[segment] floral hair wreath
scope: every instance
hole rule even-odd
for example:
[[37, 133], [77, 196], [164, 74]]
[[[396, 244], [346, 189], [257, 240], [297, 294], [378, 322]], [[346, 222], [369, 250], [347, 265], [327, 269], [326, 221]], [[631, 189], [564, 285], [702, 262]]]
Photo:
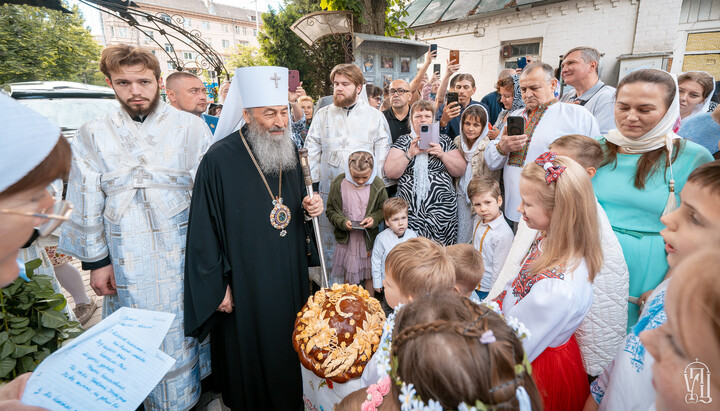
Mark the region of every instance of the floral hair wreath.
[[[414, 386], [401, 380], [397, 374], [398, 360], [391, 352], [392, 336], [396, 314], [401, 310], [403, 305], [399, 305], [396, 310], [387, 317], [384, 336], [375, 355], [378, 359], [377, 368], [380, 378], [378, 384], [371, 385], [368, 389], [368, 400], [363, 404], [362, 411], [375, 410], [383, 402], [381, 398], [389, 392], [389, 387], [391, 380], [400, 387], [400, 394], [398, 398], [400, 402], [401, 411], [442, 411], [443, 407], [439, 402], [431, 399], [426, 404], [415, 390]], [[497, 303], [490, 301], [479, 303], [489, 308], [504, 319], [509, 327], [513, 329], [518, 337], [522, 339], [531, 337], [529, 330], [516, 318], [509, 316], [503, 316]], [[505, 387], [510, 384], [516, 384], [523, 374], [532, 374], [532, 367], [525, 353], [521, 364], [515, 364], [516, 379], [492, 388], [491, 392]], [[520, 411], [531, 411], [531, 404], [529, 396], [523, 386], [519, 385], [516, 389], [516, 397], [520, 405]], [[477, 399], [474, 404], [469, 405], [463, 402], [458, 405], [458, 411], [486, 411], [492, 409], [492, 405], [485, 404]], [[482, 344], [490, 344], [496, 341], [492, 330], [487, 330], [478, 338]], [[484, 315], [475, 320], [476, 323]], [[465, 328], [469, 329], [474, 323]]]

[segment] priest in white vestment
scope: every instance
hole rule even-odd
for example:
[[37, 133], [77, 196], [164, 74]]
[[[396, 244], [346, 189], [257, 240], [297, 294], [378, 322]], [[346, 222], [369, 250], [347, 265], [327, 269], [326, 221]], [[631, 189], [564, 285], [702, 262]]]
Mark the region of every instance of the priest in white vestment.
[[593, 138], [600, 135], [598, 124], [592, 114], [584, 108], [578, 105], [558, 102], [553, 93], [557, 84], [552, 67], [545, 63], [536, 62], [527, 65], [520, 76], [519, 82], [523, 100], [527, 107], [510, 113], [509, 116], [523, 116], [525, 125], [524, 134], [508, 136], [508, 126], [504, 127], [501, 136], [491, 142], [484, 152], [485, 161], [490, 169], [503, 171], [505, 198], [505, 216], [517, 224], [521, 216], [517, 209], [520, 203], [519, 182], [522, 169], [528, 162], [532, 162], [541, 154], [547, 151], [550, 143], [562, 136], [570, 134], [579, 134]]
[[67, 198], [76, 208], [69, 221], [64, 224], [58, 250], [82, 261], [83, 269], [91, 270], [90, 284], [97, 294], [104, 297], [103, 318], [123, 306], [173, 313], [175, 318], [160, 348], [177, 361], [144, 402], [145, 410], [188, 410], [196, 404], [201, 394], [200, 380], [203, 364], [209, 365], [209, 359], [200, 358], [197, 339], [185, 336], [183, 321], [183, 282], [188, 215], [194, 175], [202, 155], [212, 140], [211, 131], [199, 117], [176, 109], [159, 100], [159, 85], [160, 69], [157, 59], [149, 50], [126, 45], [112, 45], [103, 50], [100, 66], [122, 107], [119, 111], [98, 118], [83, 125], [72, 144], [73, 160], [68, 185]]
[[[359, 67], [352, 64], [339, 64], [332, 71], [330, 77], [334, 87], [333, 104], [322, 108], [316, 112], [306, 138], [305, 146], [308, 150], [312, 181], [319, 184], [318, 190], [326, 204], [331, 182], [340, 174], [344, 172], [350, 154], [359, 150], [368, 150], [374, 155], [377, 170], [382, 170], [391, 142], [390, 131], [387, 121], [382, 113], [369, 105], [367, 101], [357, 96], [363, 91], [364, 78]], [[323, 213], [319, 218], [325, 259], [329, 276], [332, 269], [332, 256], [335, 244], [334, 228]], [[330, 283], [344, 283], [344, 278], [329, 278]], [[381, 176], [388, 186], [388, 180]]]

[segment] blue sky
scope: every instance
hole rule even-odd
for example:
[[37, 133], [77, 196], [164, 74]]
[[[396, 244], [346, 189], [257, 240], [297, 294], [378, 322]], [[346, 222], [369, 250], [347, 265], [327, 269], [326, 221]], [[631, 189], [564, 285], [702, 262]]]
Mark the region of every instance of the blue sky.
[[[98, 11], [81, 3], [76, 0], [68, 0], [70, 4], [79, 4], [86, 22], [86, 26], [90, 26], [94, 35], [99, 35], [100, 33]], [[231, 5], [251, 9], [255, 9], [255, 0], [213, 0], [217, 3]], [[267, 11], [269, 7], [277, 10], [283, 2], [282, 0], [257, 0], [258, 11], [261, 13]]]

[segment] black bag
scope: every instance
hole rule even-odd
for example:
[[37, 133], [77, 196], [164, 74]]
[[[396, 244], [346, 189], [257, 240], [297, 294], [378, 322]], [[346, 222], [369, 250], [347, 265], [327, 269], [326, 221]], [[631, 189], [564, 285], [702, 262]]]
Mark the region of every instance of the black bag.
[[308, 265], [308, 267], [317, 267], [321, 266], [320, 258], [314, 231], [313, 220], [304, 220], [305, 236], [305, 247]]

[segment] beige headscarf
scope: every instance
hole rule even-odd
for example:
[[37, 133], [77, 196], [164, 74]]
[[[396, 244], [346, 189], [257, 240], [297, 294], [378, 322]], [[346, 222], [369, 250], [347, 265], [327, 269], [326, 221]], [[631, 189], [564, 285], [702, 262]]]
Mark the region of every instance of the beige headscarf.
[[675, 90], [674, 97], [670, 106], [665, 114], [658, 124], [647, 133], [639, 138], [629, 138], [625, 136], [617, 129], [610, 130], [606, 136], [606, 140], [623, 148], [624, 151], [629, 154], [641, 154], [665, 147], [667, 151], [667, 159], [669, 166], [671, 178], [669, 182], [669, 195], [663, 215], [665, 215], [677, 209], [677, 202], [674, 189], [675, 182], [673, 177], [672, 158], [673, 140], [681, 138], [674, 132], [679, 128], [680, 118], [679, 99], [677, 77], [672, 74], [662, 70], [651, 69], [646, 70], [655, 70], [671, 77], [675, 85]]

